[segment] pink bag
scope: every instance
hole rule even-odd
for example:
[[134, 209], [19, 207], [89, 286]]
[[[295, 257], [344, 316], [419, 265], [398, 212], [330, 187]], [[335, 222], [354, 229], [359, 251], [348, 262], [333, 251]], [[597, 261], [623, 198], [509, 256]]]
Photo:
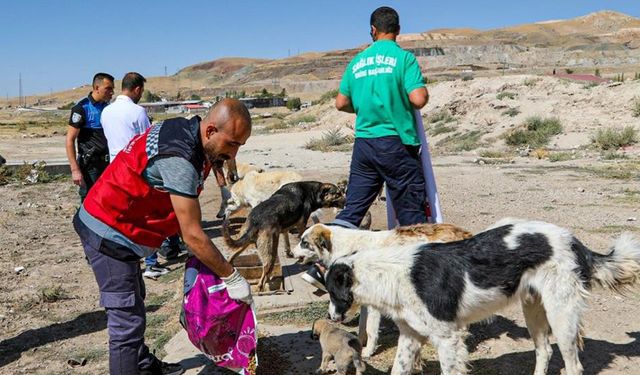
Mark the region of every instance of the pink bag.
[[258, 362], [256, 352], [257, 341], [256, 318], [252, 307], [244, 303], [235, 301], [229, 297], [223, 281], [194, 256], [187, 260], [184, 278], [184, 296], [180, 320], [182, 325], [186, 330], [189, 338], [192, 343], [219, 367], [223, 367], [243, 375], [254, 375]]

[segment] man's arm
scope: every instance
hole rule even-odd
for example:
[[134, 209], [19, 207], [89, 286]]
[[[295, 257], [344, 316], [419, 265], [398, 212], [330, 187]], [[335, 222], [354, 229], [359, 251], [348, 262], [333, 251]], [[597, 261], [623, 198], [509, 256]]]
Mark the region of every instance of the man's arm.
[[201, 209], [198, 199], [171, 194], [170, 198], [179, 223], [183, 239], [198, 259], [217, 275], [221, 277], [227, 277], [234, 272], [234, 268], [224, 257], [211, 241], [202, 228], [201, 223]]
[[429, 97], [428, 91], [426, 87], [421, 87], [416, 89], [415, 89], [409, 93], [409, 100], [415, 109], [420, 109], [424, 107], [428, 103]]
[[353, 106], [349, 97], [342, 94], [343, 93], [338, 93], [335, 103], [337, 110], [349, 113], [355, 113]]
[[222, 279], [225, 283], [227, 292], [230, 298], [252, 305], [251, 287], [244, 278], [223, 256], [210, 240], [208, 236], [204, 232], [201, 225], [201, 211], [199, 202], [197, 198], [185, 197], [171, 193], [170, 198], [179, 223], [183, 239], [197, 258], [207, 267]]
[[71, 171], [73, 183], [76, 185], [83, 186], [84, 184], [82, 173], [76, 159], [77, 155], [75, 146], [76, 140], [80, 132], [80, 129], [72, 126], [68, 126], [67, 134], [66, 135], [65, 148]]

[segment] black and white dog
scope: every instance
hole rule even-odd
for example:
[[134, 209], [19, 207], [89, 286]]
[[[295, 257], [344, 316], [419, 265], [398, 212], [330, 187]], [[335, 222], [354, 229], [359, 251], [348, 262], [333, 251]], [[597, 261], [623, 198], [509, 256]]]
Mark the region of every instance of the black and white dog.
[[510, 303], [520, 300], [528, 329], [535, 344], [536, 354], [535, 375], [545, 375], [552, 352], [548, 334], [553, 331], [565, 363], [567, 375], [581, 374], [583, 369], [578, 357], [578, 349], [582, 347], [581, 320], [591, 285], [595, 284], [619, 292], [640, 279], [640, 242], [627, 233], [618, 238], [608, 255], [593, 253], [567, 230], [546, 222], [506, 219], [469, 239], [448, 243], [434, 243], [404, 246], [392, 249], [373, 249], [360, 251], [333, 261], [326, 275], [326, 283], [331, 299], [329, 312], [332, 319], [338, 321], [350, 319], [360, 305], [372, 306], [394, 319], [400, 330], [397, 352], [391, 374], [408, 374], [423, 341], [430, 339], [438, 351], [442, 374], [467, 374], [467, 350], [463, 341], [467, 325], [487, 318]]

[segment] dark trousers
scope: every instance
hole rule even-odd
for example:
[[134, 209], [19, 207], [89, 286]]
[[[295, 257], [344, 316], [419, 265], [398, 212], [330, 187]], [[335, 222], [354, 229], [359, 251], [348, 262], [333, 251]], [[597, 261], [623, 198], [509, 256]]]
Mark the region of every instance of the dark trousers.
[[337, 215], [336, 222], [342, 221], [358, 227], [385, 182], [400, 226], [424, 223], [428, 220], [425, 212], [426, 200], [425, 181], [419, 154], [419, 146], [407, 146], [402, 144], [399, 137], [395, 136], [376, 138], [356, 138], [354, 145], [347, 189], [346, 204], [344, 210]]
[[100, 291], [100, 306], [105, 308], [109, 338], [109, 367], [111, 375], [123, 375], [138, 374], [140, 369], [145, 369], [149, 367], [155, 358], [144, 343], [144, 336], [146, 324], [146, 310], [144, 305], [145, 287], [138, 259], [119, 260], [100, 251], [103, 242], [100, 236], [83, 226], [75, 217], [74, 225], [80, 237], [87, 258], [93, 270]]
[[87, 193], [96, 182], [102, 173], [108, 165], [108, 161], [102, 160], [94, 160], [88, 165], [84, 165], [80, 160], [79, 163], [81, 172], [83, 176], [84, 186], [79, 186], [79, 194], [81, 202], [82, 203], [86, 197]]

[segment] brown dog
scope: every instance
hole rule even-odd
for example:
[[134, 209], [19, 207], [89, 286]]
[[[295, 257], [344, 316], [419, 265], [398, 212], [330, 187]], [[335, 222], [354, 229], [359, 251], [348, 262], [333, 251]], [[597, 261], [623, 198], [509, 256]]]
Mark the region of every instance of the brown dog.
[[337, 369], [336, 375], [346, 375], [349, 365], [353, 364], [356, 370], [356, 375], [361, 375], [367, 367], [361, 356], [361, 345], [356, 336], [344, 330], [337, 327], [326, 319], [315, 320], [312, 329], [312, 339], [319, 339], [322, 350], [322, 360], [321, 365], [315, 373], [322, 374], [326, 373], [329, 361], [333, 358]]
[[336, 186], [332, 184], [313, 181], [303, 181], [285, 184], [266, 200], [258, 204], [249, 214], [243, 228], [243, 233], [239, 239], [233, 239], [229, 232], [229, 221], [228, 216], [223, 223], [223, 233], [226, 244], [230, 247], [236, 249], [229, 259], [230, 263], [251, 244], [256, 244], [257, 252], [263, 266], [263, 272], [257, 287], [262, 291], [272, 272], [277, 258], [278, 238], [279, 234], [294, 226], [298, 226], [298, 233], [303, 233], [311, 213], [319, 208], [334, 207], [344, 207], [345, 197], [342, 191]]

